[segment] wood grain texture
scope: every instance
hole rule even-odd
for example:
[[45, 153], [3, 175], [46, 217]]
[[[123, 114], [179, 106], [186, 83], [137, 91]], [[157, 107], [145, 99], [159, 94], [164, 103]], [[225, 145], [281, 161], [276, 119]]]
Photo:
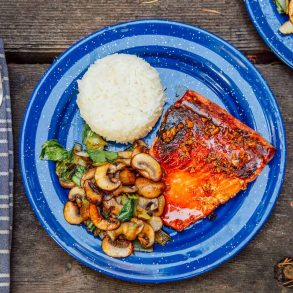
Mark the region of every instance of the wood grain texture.
[[249, 19], [243, 1], [235, 0], [207, 0], [203, 1], [177, 0], [160, 0], [152, 4], [143, 4], [144, 0], [77, 0], [73, 1], [57, 0], [48, 1], [32, 0], [12, 1], [0, 0], [1, 11], [0, 16], [0, 36], [4, 39], [10, 61], [15, 54], [17, 61], [26, 58], [30, 64], [33, 57], [40, 59], [34, 62], [42, 62], [40, 58], [45, 58], [45, 61], [53, 58], [74, 42], [92, 32], [105, 26], [130, 20], [150, 18], [169, 19], [195, 25], [214, 33], [232, 43], [245, 53], [253, 55], [258, 52], [271, 51], [263, 43]]
[[[208, 292], [289, 292], [289, 290], [279, 287], [273, 278], [273, 265], [282, 258], [292, 254], [293, 235], [292, 230], [293, 208], [290, 204], [292, 201], [293, 179], [293, 86], [292, 82], [293, 72], [283, 64], [275, 65], [259, 65], [258, 67], [269, 83], [279, 102], [287, 129], [288, 149], [288, 168], [282, 192], [270, 218], [262, 230], [248, 246], [237, 256], [226, 264], [203, 276], [180, 282], [158, 285], [141, 285], [121, 281], [110, 278], [96, 272], [78, 263], [57, 245], [40, 226], [28, 203], [20, 177], [18, 161], [16, 159], [15, 174], [15, 193], [14, 224], [12, 266], [12, 292], [108, 292]], [[9, 64], [10, 71], [15, 151], [16, 158], [18, 154], [18, 139], [22, 116], [29, 97], [38, 79], [45, 70], [48, 65], [23, 65]]]

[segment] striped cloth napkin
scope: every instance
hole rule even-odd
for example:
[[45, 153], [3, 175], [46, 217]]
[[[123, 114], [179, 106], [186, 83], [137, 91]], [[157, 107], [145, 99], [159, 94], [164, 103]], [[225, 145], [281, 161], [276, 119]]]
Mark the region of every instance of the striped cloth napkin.
[[10, 284], [10, 259], [11, 243], [12, 229], [13, 207], [13, 149], [12, 126], [11, 111], [9, 87], [8, 71], [5, 59], [3, 42], [0, 38], [0, 293], [4, 293], [9, 292]]

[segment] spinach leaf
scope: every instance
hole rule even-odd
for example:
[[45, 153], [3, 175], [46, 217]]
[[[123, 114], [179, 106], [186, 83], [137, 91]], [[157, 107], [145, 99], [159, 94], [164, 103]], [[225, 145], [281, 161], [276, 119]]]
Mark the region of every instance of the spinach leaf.
[[98, 163], [113, 162], [118, 158], [118, 154], [117, 152], [100, 150], [96, 149], [97, 150], [89, 150], [87, 151], [90, 157], [93, 161], [94, 163]]
[[71, 152], [67, 151], [64, 147], [60, 145], [56, 139], [48, 140], [48, 141], [42, 145], [42, 147], [40, 155], [40, 159], [42, 160], [46, 159], [45, 160], [59, 161], [70, 160], [72, 155], [71, 156]]
[[115, 217], [119, 220], [123, 222], [130, 220], [133, 216], [135, 201], [135, 200], [131, 198], [127, 200], [127, 201], [123, 206], [121, 210], [117, 216]]
[[103, 149], [107, 144], [107, 142], [99, 135], [92, 131], [88, 125], [89, 124], [85, 124], [83, 131], [83, 142], [86, 147], [87, 150], [96, 150]]

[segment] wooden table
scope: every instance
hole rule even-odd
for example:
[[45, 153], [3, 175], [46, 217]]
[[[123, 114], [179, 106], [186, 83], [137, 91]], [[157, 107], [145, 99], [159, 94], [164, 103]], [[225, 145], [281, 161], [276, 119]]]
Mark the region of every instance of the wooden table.
[[[280, 288], [273, 278], [273, 265], [280, 259], [293, 253], [293, 238], [292, 223], [293, 203], [292, 198], [293, 180], [293, 71], [278, 60], [265, 45], [256, 32], [248, 17], [243, 2], [238, 0], [206, 0], [202, 1], [178, 0], [161, 0], [151, 4], [143, 4], [141, 0], [78, 0], [74, 1], [56, 0], [47, 1], [27, 0], [0, 0], [0, 35], [5, 41], [10, 73], [15, 147], [15, 186], [14, 227], [12, 255], [12, 292], [130, 292], [215, 292], [285, 292], [289, 289]], [[281, 195], [268, 222], [257, 236], [237, 257], [211, 272], [197, 278], [175, 283], [158, 285], [140, 285], [112, 279], [96, 272], [80, 264], [59, 247], [46, 233], [37, 220], [27, 200], [20, 177], [18, 159], [18, 140], [21, 122], [25, 107], [33, 89], [40, 77], [55, 57], [80, 38], [107, 25], [129, 20], [143, 18], [154, 18], [171, 19], [195, 25], [214, 33], [232, 43], [251, 59], [267, 81], [278, 100], [286, 126], [288, 143], [288, 159], [287, 172]]]

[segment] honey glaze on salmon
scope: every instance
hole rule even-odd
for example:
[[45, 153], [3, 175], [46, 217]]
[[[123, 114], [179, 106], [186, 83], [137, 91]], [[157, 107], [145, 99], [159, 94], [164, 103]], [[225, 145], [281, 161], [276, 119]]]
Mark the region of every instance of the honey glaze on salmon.
[[240, 191], [246, 189], [247, 184], [255, 179], [274, 155], [276, 149], [256, 132], [241, 122], [219, 106], [193, 91], [187, 91], [183, 97], [168, 109], [164, 117], [157, 136], [151, 148], [151, 154], [158, 160], [165, 172], [166, 189], [165, 193], [166, 205], [163, 218], [165, 224], [179, 231], [200, 219], [206, 217], [220, 205], [225, 203]]

